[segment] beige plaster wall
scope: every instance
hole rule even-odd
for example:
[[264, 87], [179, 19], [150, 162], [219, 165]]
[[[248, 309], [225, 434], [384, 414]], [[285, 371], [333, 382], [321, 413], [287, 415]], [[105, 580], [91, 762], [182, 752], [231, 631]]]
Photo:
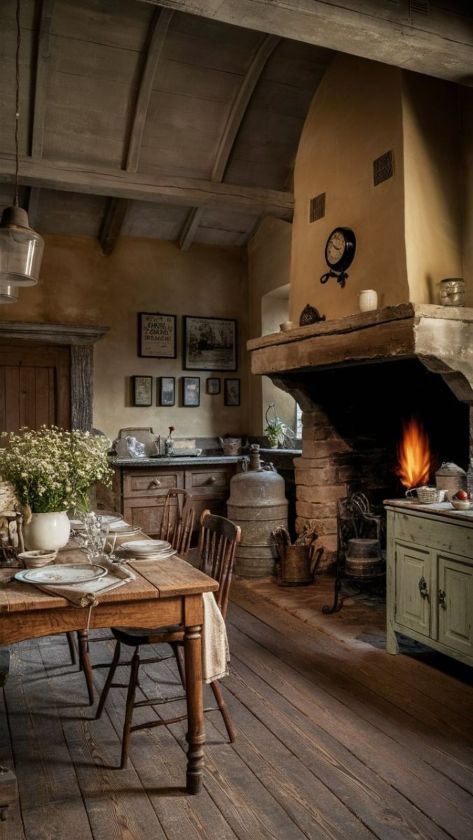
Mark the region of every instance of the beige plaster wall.
[[[110, 326], [109, 333], [95, 346], [94, 397], [94, 425], [113, 438], [121, 426], [152, 426], [156, 432], [167, 433], [168, 424], [174, 425], [178, 436], [202, 436], [247, 431], [247, 359], [245, 347], [247, 336], [247, 278], [246, 257], [240, 249], [227, 249], [197, 244], [183, 253], [174, 243], [147, 239], [121, 238], [112, 256], [104, 258], [96, 241], [88, 237], [47, 236], [40, 285], [21, 291], [19, 303], [2, 308], [0, 318], [10, 320], [76, 324], [98, 324]], [[180, 396], [180, 377], [187, 374], [182, 368], [182, 319], [178, 317], [178, 356], [177, 360], [143, 359], [137, 355], [137, 315], [139, 311], [161, 311], [179, 315], [208, 315], [237, 318], [239, 327], [240, 365], [238, 372], [228, 374], [191, 371], [186, 375], [201, 375], [201, 408], [131, 407], [131, 376], [138, 374], [154, 376], [169, 375], [176, 377], [177, 392]], [[223, 376], [242, 377], [241, 407], [224, 407], [223, 402]], [[214, 375], [222, 377], [222, 393], [216, 397], [205, 394], [205, 379]], [[153, 381], [153, 400], [156, 405], [156, 389]]]
[[453, 84], [407, 72], [403, 74], [403, 110], [405, 218], [406, 256], [410, 301], [420, 303], [439, 303], [438, 283], [442, 278], [462, 276], [462, 215], [463, 191], [460, 107], [460, 89]]
[[[249, 310], [249, 338], [261, 336], [269, 327], [265, 330], [263, 322], [262, 301], [264, 296], [278, 288], [287, 285], [289, 281], [292, 225], [285, 221], [266, 217], [248, 244]], [[261, 377], [250, 375], [249, 386], [249, 433], [255, 435], [261, 435], [264, 427], [264, 414], [272, 391], [276, 396], [280, 413], [285, 413], [282, 404], [291, 399], [278, 389], [265, 377], [265, 392], [263, 397], [263, 386]]]
[[[402, 70], [346, 55], [338, 55], [330, 65], [313, 99], [301, 138], [295, 166], [295, 212], [293, 228], [290, 301], [291, 318], [296, 321], [306, 303], [314, 304], [329, 320], [358, 311], [358, 295], [362, 289], [373, 288], [378, 291], [380, 307], [408, 300], [404, 234], [404, 200], [402, 154]], [[333, 278], [324, 287], [318, 282], [327, 269], [324, 257], [325, 243], [330, 232], [339, 225], [354, 229], [357, 239], [357, 251], [345, 289], [341, 289]], [[395, 176], [378, 186], [373, 186], [373, 160], [389, 150], [394, 152]], [[311, 197], [326, 192], [326, 216], [314, 223], [309, 223], [309, 204]]]

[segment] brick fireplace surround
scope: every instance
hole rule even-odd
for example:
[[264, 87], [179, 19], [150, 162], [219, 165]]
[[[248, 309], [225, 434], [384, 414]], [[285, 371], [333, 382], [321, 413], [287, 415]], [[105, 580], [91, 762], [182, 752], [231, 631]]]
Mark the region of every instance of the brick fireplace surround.
[[396, 450], [402, 429], [402, 421], [414, 415], [420, 419], [430, 437], [434, 461], [453, 460], [464, 466], [473, 455], [471, 412], [473, 401], [473, 309], [406, 304], [265, 336], [248, 342], [252, 373], [268, 375], [276, 385], [294, 396], [303, 409], [303, 455], [294, 460], [297, 492], [296, 531], [311, 521], [319, 535], [319, 543], [324, 549], [322, 568], [330, 566], [335, 558], [337, 501], [356, 489], [361, 489], [378, 499], [402, 495], [402, 488], [395, 474]]

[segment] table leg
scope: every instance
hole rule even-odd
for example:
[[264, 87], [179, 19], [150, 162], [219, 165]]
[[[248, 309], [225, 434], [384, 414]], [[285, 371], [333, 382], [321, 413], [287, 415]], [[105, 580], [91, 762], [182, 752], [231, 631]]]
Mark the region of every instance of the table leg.
[[89, 654], [88, 643], [88, 632], [85, 630], [78, 630], [79, 654], [79, 660], [83, 670], [86, 682], [88, 694], [89, 705], [94, 704], [94, 691], [93, 672]]
[[187, 740], [189, 745], [187, 759], [187, 793], [196, 794], [200, 792], [202, 780], [202, 773], [204, 753], [203, 747], [205, 742], [203, 704], [202, 669], [202, 639], [201, 632], [203, 628], [199, 625], [185, 627], [184, 644], [186, 683], [186, 691], [188, 726]]

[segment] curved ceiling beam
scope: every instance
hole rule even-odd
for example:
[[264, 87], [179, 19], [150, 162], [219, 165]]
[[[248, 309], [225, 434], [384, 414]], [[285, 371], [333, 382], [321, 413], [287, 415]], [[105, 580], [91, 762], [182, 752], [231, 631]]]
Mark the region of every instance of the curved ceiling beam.
[[[151, 22], [143, 64], [142, 72], [135, 102], [133, 118], [125, 158], [125, 171], [132, 173], [138, 172], [144, 131], [156, 73], [169, 26], [174, 13], [167, 9], [158, 9], [154, 14]], [[119, 237], [128, 207], [128, 200], [121, 198], [110, 198], [107, 204], [99, 235], [100, 246], [105, 255], [111, 254]]]
[[[215, 160], [211, 175], [211, 182], [222, 182], [229, 162], [236, 138], [240, 129], [252, 96], [267, 62], [281, 39], [272, 35], [267, 35], [263, 39], [255, 53], [239, 88], [233, 103], [219, 143]], [[179, 238], [179, 245], [182, 250], [187, 250], [191, 245], [200, 223], [204, 208], [192, 208], [185, 222]]]

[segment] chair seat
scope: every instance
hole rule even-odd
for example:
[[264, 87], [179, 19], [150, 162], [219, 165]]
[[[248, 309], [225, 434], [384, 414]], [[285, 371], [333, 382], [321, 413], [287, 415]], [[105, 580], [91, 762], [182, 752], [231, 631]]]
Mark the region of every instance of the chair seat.
[[183, 627], [179, 625], [172, 625], [158, 628], [112, 628], [112, 632], [117, 641], [128, 646], [134, 647], [138, 647], [142, 645], [156, 644], [174, 641], [181, 641], [184, 637]]

